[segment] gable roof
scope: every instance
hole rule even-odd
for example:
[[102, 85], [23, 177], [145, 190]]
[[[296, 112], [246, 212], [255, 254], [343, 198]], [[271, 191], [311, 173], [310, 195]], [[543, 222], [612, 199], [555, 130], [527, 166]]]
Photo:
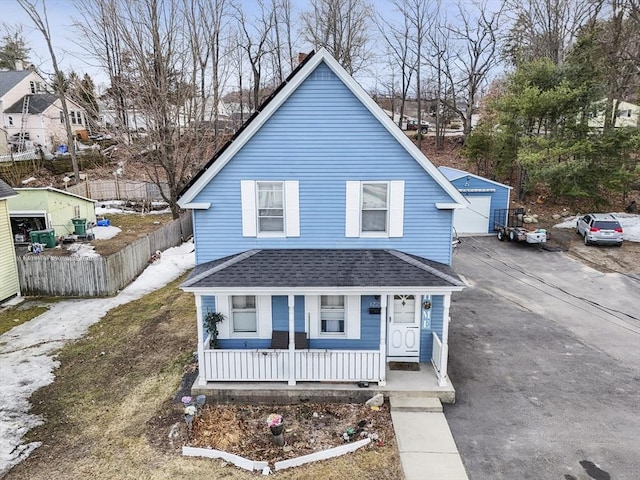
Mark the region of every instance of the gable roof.
[[449, 167], [441, 166], [437, 169], [450, 181], [454, 181], [460, 178], [467, 177], [472, 177], [495, 185], [509, 189], [512, 189], [513, 187], [487, 178], [464, 171]]
[[318, 52], [310, 54], [256, 111], [233, 137], [205, 166], [189, 183], [179, 195], [178, 204], [184, 209], [206, 186], [211, 180], [253, 136], [321, 63], [326, 64], [332, 71], [372, 114], [421, 166], [443, 189], [455, 202], [466, 205], [466, 200], [420, 151], [417, 147], [373, 100], [366, 92], [325, 49], [321, 48]]
[[26, 187], [22, 188], [15, 188], [16, 192], [19, 193], [22, 191], [45, 191], [57, 193], [77, 198], [88, 202], [97, 203], [97, 201], [77, 194], [62, 190], [52, 187]]
[[0, 199], [3, 199], [15, 196], [17, 195], [17, 192], [11, 187], [1, 179], [0, 180]]
[[372, 249], [266, 249], [262, 250], [251, 250], [196, 266], [181, 287], [186, 290], [204, 288], [229, 289], [275, 289], [334, 288], [348, 289], [406, 287], [441, 287], [447, 289], [460, 290], [464, 285], [450, 266], [394, 250]]
[[[30, 94], [28, 114], [41, 114], [58, 100], [59, 96], [49, 93], [42, 93], [40, 94]], [[25, 98], [23, 97], [4, 111], [6, 113], [22, 113], [23, 99]]]
[[19, 71], [0, 71], [0, 97], [4, 96], [7, 93], [16, 86], [16, 85], [30, 74], [34, 72], [30, 70], [21, 70]]

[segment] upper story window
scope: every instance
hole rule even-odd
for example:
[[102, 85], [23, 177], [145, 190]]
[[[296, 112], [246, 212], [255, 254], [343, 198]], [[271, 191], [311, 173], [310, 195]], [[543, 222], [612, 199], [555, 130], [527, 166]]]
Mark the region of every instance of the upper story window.
[[257, 320], [256, 297], [251, 295], [234, 296], [231, 297], [231, 321], [233, 333], [240, 333], [244, 334], [249, 333], [257, 333]]
[[241, 185], [242, 227], [244, 237], [300, 237], [299, 202], [299, 186], [298, 181], [264, 181], [242, 180]]
[[283, 182], [256, 182], [257, 189], [258, 233], [273, 232], [284, 233], [284, 186]]
[[346, 181], [346, 190], [345, 237], [376, 237], [387, 238], [403, 236], [404, 213], [404, 180], [394, 181]]
[[30, 81], [30, 94], [34, 94], [46, 91], [45, 90], [42, 82], [32, 81]]
[[75, 125], [77, 124], [80, 125], [82, 124], [82, 115], [80, 111], [70, 111], [70, 115], [71, 123]]
[[340, 295], [322, 295], [320, 301], [320, 334], [345, 334], [345, 322], [346, 318], [345, 309], [345, 297]]
[[388, 206], [388, 183], [385, 182], [367, 183], [362, 182], [361, 204], [361, 233], [374, 232], [387, 232]]
[[8, 124], [9, 126], [13, 126], [14, 125], [13, 118], [12, 116], [8, 116]]

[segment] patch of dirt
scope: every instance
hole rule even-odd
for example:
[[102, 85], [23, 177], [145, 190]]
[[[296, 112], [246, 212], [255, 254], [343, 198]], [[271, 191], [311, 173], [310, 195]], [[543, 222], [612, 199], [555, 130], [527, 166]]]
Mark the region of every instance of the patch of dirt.
[[[194, 422], [191, 436], [187, 442], [190, 447], [213, 448], [242, 456], [252, 460], [274, 462], [292, 458], [343, 445], [348, 442], [370, 437], [373, 441], [364, 448], [378, 449], [392, 446], [396, 443], [388, 404], [384, 404], [379, 410], [375, 411], [363, 404], [318, 404], [307, 403], [295, 405], [268, 406], [252, 405], [205, 405], [198, 414]], [[283, 415], [285, 446], [277, 446], [266, 422], [267, 416], [272, 413]], [[344, 433], [348, 434], [349, 440], [345, 440]]]

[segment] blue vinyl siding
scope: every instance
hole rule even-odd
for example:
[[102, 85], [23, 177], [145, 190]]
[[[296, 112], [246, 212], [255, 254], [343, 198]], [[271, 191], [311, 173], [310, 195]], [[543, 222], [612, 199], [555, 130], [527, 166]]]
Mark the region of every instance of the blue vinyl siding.
[[[197, 247], [195, 260], [198, 264], [253, 248], [393, 248], [448, 264], [451, 260], [452, 211], [436, 210], [435, 202], [451, 202], [451, 198], [419, 165], [331, 71], [326, 65], [322, 64], [300, 86], [194, 200], [194, 202], [211, 202], [211, 209], [194, 211], [194, 234]], [[346, 182], [353, 180], [405, 180], [404, 234], [402, 238], [345, 238], [345, 221]], [[300, 237], [278, 238], [262, 238], [242, 237], [240, 180], [299, 180]]]
[[[506, 209], [509, 205], [509, 193], [510, 189], [506, 186], [489, 180], [469, 175], [452, 179], [451, 182], [465, 197], [484, 196], [491, 196], [490, 213], [488, 229], [488, 233], [494, 232], [494, 213], [496, 209]], [[472, 190], [474, 189], [494, 189], [494, 192], [470, 192], [464, 190]], [[450, 175], [458, 175], [458, 172], [452, 173]]]
[[[288, 307], [288, 296], [272, 296], [272, 320], [273, 330], [282, 330], [289, 331], [289, 326], [288, 321], [289, 316]], [[305, 327], [305, 309], [304, 296], [294, 296], [294, 308], [295, 330], [297, 332], [303, 332], [307, 331]]]
[[[202, 296], [202, 318], [200, 321], [204, 323], [204, 318], [208, 312], [216, 312], [215, 296]], [[208, 334], [206, 330], [202, 332], [204, 337], [203, 340], [205, 340]]]
[[426, 329], [421, 326], [420, 353], [420, 362], [425, 363], [430, 363], [433, 349], [433, 344], [432, 333], [435, 332], [442, 339], [444, 304], [444, 299], [442, 295], [432, 296], [431, 319], [430, 328]]

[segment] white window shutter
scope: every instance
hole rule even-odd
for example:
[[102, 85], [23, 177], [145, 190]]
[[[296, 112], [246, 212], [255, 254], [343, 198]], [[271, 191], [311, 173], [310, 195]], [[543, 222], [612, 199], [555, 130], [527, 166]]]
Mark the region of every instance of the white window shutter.
[[300, 225], [299, 202], [299, 181], [285, 181], [285, 219], [286, 237], [300, 237]]
[[305, 324], [307, 325], [309, 338], [313, 339], [317, 339], [320, 335], [319, 314], [319, 297], [316, 295], [305, 295]]
[[346, 334], [348, 339], [360, 339], [361, 311], [361, 297], [356, 295], [345, 296], [346, 302]]
[[[225, 316], [225, 320], [218, 324], [219, 338], [230, 338], [231, 330], [230, 299], [228, 295], [216, 295], [215, 299], [216, 311], [223, 314]], [[207, 311], [202, 313], [206, 315]]]
[[403, 237], [404, 207], [404, 181], [390, 181], [390, 188], [389, 229], [389, 237]]
[[242, 228], [244, 237], [257, 237], [257, 215], [255, 182], [250, 180], [241, 180], [241, 197], [242, 219]]
[[267, 295], [259, 295], [256, 299], [258, 329], [259, 337], [263, 339], [272, 337], [272, 313], [271, 296]]
[[346, 181], [346, 201], [345, 230], [345, 237], [360, 237], [360, 212], [361, 204], [360, 206], [361, 183], [358, 181]]

